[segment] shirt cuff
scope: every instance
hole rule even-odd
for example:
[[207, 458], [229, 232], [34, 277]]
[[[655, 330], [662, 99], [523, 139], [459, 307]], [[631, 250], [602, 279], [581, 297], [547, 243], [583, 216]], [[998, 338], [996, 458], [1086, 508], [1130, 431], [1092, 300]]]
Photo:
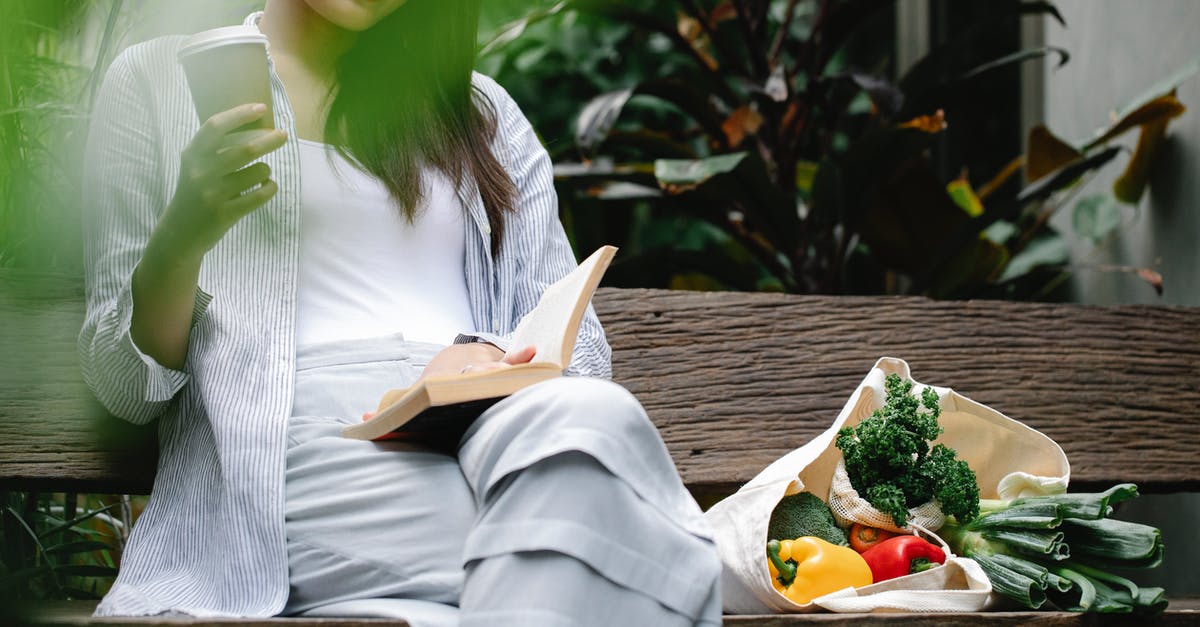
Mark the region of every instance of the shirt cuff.
[[511, 338], [489, 333], [482, 333], [476, 332], [467, 334], [459, 334], [454, 340], [453, 344], [464, 344], [482, 342], [492, 344], [506, 353], [508, 352], [511, 342]]
[[[131, 330], [132, 310], [133, 312], [132, 290], [125, 290], [121, 297], [123, 301], [119, 306], [128, 314], [124, 324], [127, 349], [134, 353], [144, 365], [146, 378], [143, 399], [148, 402], [167, 401], [174, 397], [190, 379], [189, 373], [162, 365], [155, 359], [142, 351], [133, 340]], [[193, 328], [205, 313], [214, 297], [197, 286], [195, 296], [191, 325]]]

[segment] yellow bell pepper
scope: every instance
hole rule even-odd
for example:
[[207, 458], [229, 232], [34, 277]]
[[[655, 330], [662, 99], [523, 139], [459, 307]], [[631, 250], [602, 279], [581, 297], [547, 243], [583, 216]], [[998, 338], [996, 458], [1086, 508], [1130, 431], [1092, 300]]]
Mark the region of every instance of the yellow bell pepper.
[[854, 549], [835, 545], [819, 538], [805, 536], [794, 540], [770, 541], [767, 546], [768, 564], [774, 587], [787, 598], [798, 604], [809, 604], [813, 599], [844, 588], [865, 586], [873, 583], [872, 573], [866, 561]]

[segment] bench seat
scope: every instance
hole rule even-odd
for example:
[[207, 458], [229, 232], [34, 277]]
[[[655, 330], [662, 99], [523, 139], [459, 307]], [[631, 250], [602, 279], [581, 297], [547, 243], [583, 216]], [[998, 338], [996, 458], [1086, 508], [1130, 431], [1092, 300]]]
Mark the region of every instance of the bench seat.
[[[977, 627], [984, 620], [989, 627], [1032, 625], [1051, 627], [1080, 627], [1098, 625], [1155, 625], [1167, 627], [1182, 627], [1200, 624], [1200, 599], [1172, 600], [1169, 610], [1154, 619], [1124, 615], [1096, 615], [1060, 612], [1021, 612], [999, 611], [986, 613], [908, 614], [830, 614], [725, 616], [724, 624], [759, 627], [790, 627], [796, 625], [865, 625], [880, 626], [913, 625], [920, 627]], [[243, 627], [270, 627], [283, 625], [301, 627], [343, 627], [376, 626], [403, 627], [407, 623], [392, 620], [352, 618], [340, 619], [312, 618], [230, 619], [170, 619], [152, 618], [91, 619], [90, 614], [96, 603], [89, 601], [60, 601], [43, 604], [37, 611], [36, 624], [40, 627], [74, 627], [118, 625], [186, 625], [193, 627], [224, 625]]]
[[[614, 378], [637, 395], [658, 427], [689, 489], [704, 507], [729, 494], [773, 460], [825, 430], [876, 359], [883, 355], [907, 359], [917, 380], [949, 386], [1047, 434], [1062, 446], [1071, 462], [1073, 490], [1103, 489], [1117, 482], [1134, 481], [1144, 494], [1200, 491], [1200, 311], [1194, 308], [1159, 306], [1106, 307], [985, 301], [948, 302], [908, 297], [832, 297], [601, 288], [594, 302], [614, 350]], [[81, 383], [74, 340], [82, 319], [83, 288], [77, 278], [0, 268], [0, 490], [145, 494], [151, 486], [156, 453], [153, 428], [134, 428], [107, 415]], [[1098, 617], [1052, 612], [989, 612], [984, 614], [914, 615], [830, 615], [727, 617], [727, 623], [766, 626], [817, 623], [973, 625], [984, 619], [990, 624], [1091, 625]], [[88, 625], [88, 603], [45, 603], [42, 621], [48, 625]], [[1200, 624], [1195, 599], [1173, 599], [1170, 611], [1157, 620], [1162, 624]], [[1196, 547], [1167, 538], [1168, 560], [1193, 564], [1200, 560]], [[288, 624], [352, 625], [393, 624], [358, 620], [286, 620]], [[174, 624], [171, 620], [124, 620], [128, 624]], [[239, 624], [276, 624], [272, 621], [230, 621]]]

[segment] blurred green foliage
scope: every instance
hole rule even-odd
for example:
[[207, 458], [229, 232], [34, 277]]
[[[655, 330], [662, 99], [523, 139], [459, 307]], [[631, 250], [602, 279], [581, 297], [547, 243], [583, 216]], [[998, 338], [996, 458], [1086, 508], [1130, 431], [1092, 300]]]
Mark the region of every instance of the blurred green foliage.
[[108, 589], [117, 572], [120, 549], [127, 538], [133, 516], [129, 497], [102, 497], [94, 495], [0, 492], [0, 603], [8, 604], [14, 601], [48, 599], [99, 599]]
[[[893, 0], [693, 0], [667, 4], [644, 0], [545, 0], [504, 25], [499, 17], [517, 7], [501, 1], [490, 16], [480, 67], [512, 92], [541, 134], [555, 162], [563, 218], [578, 251], [613, 242], [623, 249], [605, 280], [609, 285], [706, 289], [777, 290], [804, 293], [912, 293], [941, 297], [1046, 298], [1069, 270], [1067, 241], [1049, 225], [1048, 217], [1071, 203], [1081, 180], [1120, 154], [1109, 142], [1122, 132], [1152, 128], [1160, 133], [1181, 108], [1162, 107], [1098, 141], [1084, 141], [1063, 152], [1051, 142], [1033, 143], [1029, 156], [979, 154], [981, 147], [1007, 144], [987, 136], [997, 128], [996, 94], [1005, 92], [1018, 65], [1034, 59], [1069, 60], [1065, 49], [1020, 49], [1002, 39], [1024, 19], [1062, 19], [1052, 2], [1009, 0], [968, 5], [941, 42], [901, 76], [892, 78]], [[1137, 202], [1153, 152], [1131, 159], [1130, 189], [1117, 189], [1116, 200]], [[1088, 199], [1077, 212], [1094, 240], [1096, 226], [1113, 224], [1111, 205]], [[1158, 101], [1180, 78], [1149, 90], [1130, 110]], [[1145, 269], [1119, 268], [1158, 287], [1161, 282]]]

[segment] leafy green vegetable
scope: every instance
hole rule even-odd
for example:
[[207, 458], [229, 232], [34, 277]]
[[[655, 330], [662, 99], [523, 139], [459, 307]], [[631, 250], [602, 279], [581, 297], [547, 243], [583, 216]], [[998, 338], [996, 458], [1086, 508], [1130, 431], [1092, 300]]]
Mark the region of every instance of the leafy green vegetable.
[[1110, 568], [1151, 568], [1161, 562], [1164, 550], [1159, 530], [1147, 525], [1109, 519], [1111, 505], [1137, 496], [1136, 486], [1122, 483], [1102, 493], [1084, 493], [1022, 498], [1009, 503], [989, 500], [981, 503], [982, 514], [970, 522], [950, 521], [938, 531], [955, 552], [978, 561], [997, 592], [1035, 610], [1047, 601], [1065, 611], [1111, 613], [1159, 613], [1167, 606], [1161, 588], [1140, 588], [1132, 580], [1107, 572]]
[[885, 380], [886, 399], [883, 407], [854, 427], [846, 427], [839, 431], [835, 444], [842, 452], [848, 476], [855, 490], [875, 508], [891, 516], [898, 527], [906, 525], [908, 509], [936, 499], [944, 513], [965, 521], [978, 515], [979, 491], [976, 476], [967, 463], [957, 458], [954, 450], [940, 444], [930, 447], [929, 443], [943, 431], [938, 422], [940, 409], [936, 392], [929, 387], [924, 390], [920, 399], [910, 394], [913, 384], [891, 373]]
[[814, 494], [807, 492], [803, 492], [782, 498], [773, 511], [769, 522], [768, 540], [790, 540], [805, 536], [814, 536], [840, 546], [849, 546], [846, 532], [839, 528], [833, 515], [827, 504]]

